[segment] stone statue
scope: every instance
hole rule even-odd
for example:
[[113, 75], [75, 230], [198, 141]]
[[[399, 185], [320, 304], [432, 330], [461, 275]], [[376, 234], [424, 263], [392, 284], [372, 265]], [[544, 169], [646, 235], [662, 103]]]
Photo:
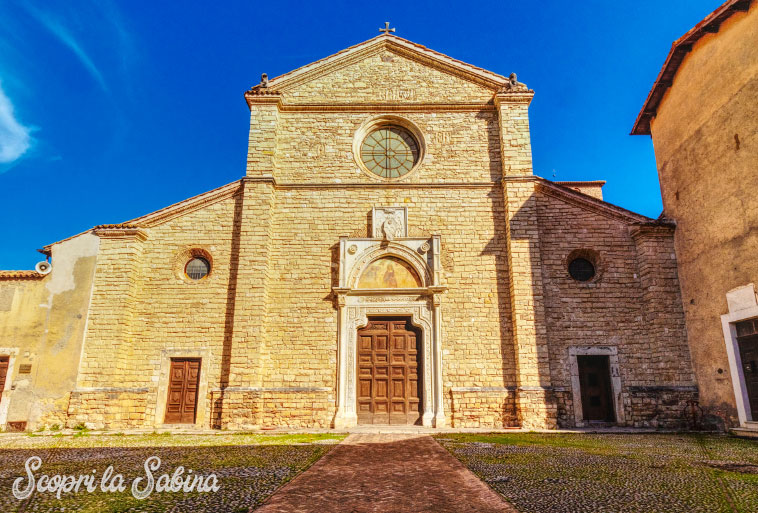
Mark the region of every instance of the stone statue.
[[508, 82], [501, 88], [501, 92], [524, 92], [528, 91], [526, 84], [517, 81], [517, 77], [516, 73], [511, 73]]
[[397, 238], [402, 235], [402, 225], [394, 215], [389, 215], [386, 219], [382, 225], [382, 230], [384, 239], [390, 241]]
[[267, 88], [268, 86], [268, 81], [269, 83], [268, 77], [266, 73], [263, 73], [261, 76], [261, 81], [260, 86], [264, 88]]

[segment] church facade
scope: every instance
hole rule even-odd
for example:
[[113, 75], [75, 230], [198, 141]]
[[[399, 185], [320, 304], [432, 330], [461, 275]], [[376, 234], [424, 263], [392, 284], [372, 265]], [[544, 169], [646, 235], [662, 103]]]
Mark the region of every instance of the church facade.
[[602, 182], [553, 182], [533, 175], [528, 115], [533, 92], [520, 82], [462, 62], [390, 34], [385, 34], [253, 87], [244, 95], [251, 113], [246, 176], [236, 182], [122, 224], [100, 226], [43, 249], [53, 259], [37, 271], [0, 272], [0, 354], [5, 362], [0, 424], [29, 429], [55, 424], [115, 429], [184, 426], [223, 429], [349, 427], [359, 424], [415, 424], [427, 426], [556, 428], [602, 424], [686, 427], [698, 396], [689, 355], [673, 245], [673, 227], [602, 201]]

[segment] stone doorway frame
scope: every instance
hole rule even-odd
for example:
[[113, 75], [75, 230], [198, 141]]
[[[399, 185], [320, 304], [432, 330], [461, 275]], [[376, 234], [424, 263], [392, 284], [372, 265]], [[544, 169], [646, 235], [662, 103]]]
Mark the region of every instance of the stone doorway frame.
[[725, 342], [727, 355], [733, 387], [739, 423], [741, 427], [746, 427], [746, 423], [758, 420], [752, 418], [752, 413], [749, 406], [749, 400], [736, 333], [736, 324], [742, 321], [758, 318], [758, 295], [754, 283], [730, 290], [726, 295], [729, 313], [721, 316], [722, 330]]
[[573, 407], [576, 427], [584, 427], [586, 423], [583, 417], [583, 409], [582, 404], [578, 361], [577, 356], [586, 356], [591, 355], [608, 356], [609, 360], [610, 373], [614, 411], [617, 425], [625, 425], [625, 420], [618, 354], [618, 349], [614, 346], [573, 346], [569, 348], [569, 360]]
[[[337, 344], [338, 348], [337, 373], [337, 409], [333, 424], [334, 428], [341, 429], [357, 426], [357, 330], [368, 324], [369, 317], [380, 316], [399, 316], [410, 317], [412, 324], [422, 331], [421, 375], [422, 425], [430, 427], [442, 427], [446, 425], [443, 402], [441, 362], [442, 350], [441, 311], [441, 295], [447, 289], [439, 284], [441, 272], [439, 255], [441, 246], [439, 235], [426, 239], [420, 239], [403, 237], [395, 240], [340, 238], [340, 258], [339, 287], [333, 288], [338, 315]], [[411, 265], [416, 271], [423, 283], [423, 287], [398, 289], [358, 289], [357, 284], [363, 271], [374, 261], [387, 256], [399, 258]]]

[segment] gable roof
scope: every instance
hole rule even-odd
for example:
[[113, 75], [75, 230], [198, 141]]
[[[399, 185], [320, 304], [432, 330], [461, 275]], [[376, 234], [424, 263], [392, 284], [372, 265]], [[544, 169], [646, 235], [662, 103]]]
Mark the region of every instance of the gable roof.
[[665, 93], [672, 84], [679, 67], [687, 54], [692, 50], [694, 44], [706, 34], [718, 32], [721, 24], [735, 13], [748, 11], [753, 0], [728, 0], [694, 27], [673, 43], [670, 51], [636, 120], [630, 135], [651, 135], [650, 122], [655, 116], [659, 105]]
[[351, 63], [359, 59], [383, 49], [389, 49], [403, 55], [411, 57], [433, 67], [468, 79], [496, 90], [502, 87], [508, 82], [507, 78], [501, 75], [450, 57], [421, 45], [391, 34], [382, 34], [373, 38], [340, 51], [334, 54], [268, 80], [266, 88], [260, 84], [251, 88], [245, 95], [258, 95], [273, 94], [292, 86], [309, 80], [332, 70]]

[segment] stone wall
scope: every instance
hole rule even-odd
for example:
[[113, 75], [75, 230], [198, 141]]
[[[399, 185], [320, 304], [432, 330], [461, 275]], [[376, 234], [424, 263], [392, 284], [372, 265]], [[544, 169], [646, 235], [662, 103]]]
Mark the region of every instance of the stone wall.
[[[571, 427], [575, 423], [569, 348], [580, 346], [616, 348], [618, 356], [622, 398], [630, 397], [630, 387], [663, 385], [691, 387], [695, 384], [688, 351], [673, 249], [673, 229], [667, 226], [643, 224], [635, 228], [634, 217], [598, 204], [581, 204], [568, 193], [544, 187], [538, 198], [541, 262], [544, 279], [545, 305], [552, 386], [556, 388], [560, 425]], [[596, 265], [596, 277], [586, 282], [575, 281], [568, 273], [568, 263], [575, 256], [587, 257]], [[626, 423], [641, 422], [649, 413], [637, 410], [641, 403], [622, 400]], [[647, 398], [653, 400], [656, 393], [652, 388]], [[661, 420], [672, 411], [659, 414]]]
[[449, 417], [452, 426], [460, 428], [486, 428], [519, 426], [516, 398], [515, 387], [452, 387], [449, 391], [450, 400]]

